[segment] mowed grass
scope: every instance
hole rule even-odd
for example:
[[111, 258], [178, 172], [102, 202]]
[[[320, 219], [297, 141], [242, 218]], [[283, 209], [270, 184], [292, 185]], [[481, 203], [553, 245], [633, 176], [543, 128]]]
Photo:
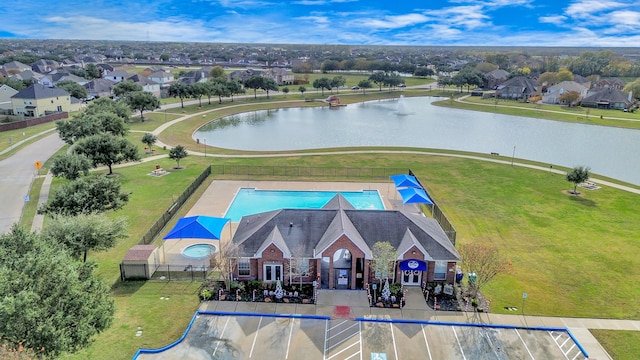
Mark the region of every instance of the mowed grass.
[[612, 358], [616, 360], [637, 360], [640, 356], [640, 331], [628, 331], [600, 330], [592, 329], [591, 332], [594, 336], [607, 351]]
[[[556, 105], [526, 103], [509, 100], [500, 100], [496, 103], [494, 99], [483, 99], [479, 97], [470, 97], [457, 101], [450, 99], [434, 102], [433, 104], [439, 106], [465, 109], [470, 110], [536, 118], [539, 118], [596, 125], [620, 127], [635, 129], [640, 129], [640, 112], [631, 113], [618, 110], [610, 110], [575, 107], [568, 107]], [[466, 93], [462, 93], [457, 95], [466, 95]]]

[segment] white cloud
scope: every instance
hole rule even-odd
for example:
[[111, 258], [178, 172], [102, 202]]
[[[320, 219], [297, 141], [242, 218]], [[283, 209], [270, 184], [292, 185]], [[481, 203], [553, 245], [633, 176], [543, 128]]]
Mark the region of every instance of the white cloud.
[[420, 14], [404, 14], [406, 15], [385, 16], [379, 19], [371, 18], [362, 18], [358, 20], [354, 20], [353, 23], [364, 27], [375, 29], [396, 29], [411, 26], [425, 22], [429, 19], [427, 16]]
[[432, 11], [428, 13], [437, 23], [455, 27], [464, 28], [470, 30], [483, 27], [493, 26], [491, 22], [491, 18], [484, 13], [482, 7], [478, 5], [471, 6], [463, 6], [453, 7]]
[[299, 17], [295, 18], [296, 20], [312, 22], [317, 25], [321, 25], [325, 26], [329, 24], [330, 24], [330, 20], [328, 17], [324, 16], [301, 16], [303, 17]]
[[615, 10], [623, 8], [627, 6], [626, 4], [615, 1], [589, 0], [579, 0], [568, 7], [565, 12], [568, 16], [576, 18], [590, 18], [602, 15], [601, 13], [611, 10]]
[[559, 26], [564, 25], [566, 20], [567, 20], [567, 17], [562, 15], [558, 15], [554, 16], [544, 16], [539, 19], [541, 23], [549, 23], [554, 24]]

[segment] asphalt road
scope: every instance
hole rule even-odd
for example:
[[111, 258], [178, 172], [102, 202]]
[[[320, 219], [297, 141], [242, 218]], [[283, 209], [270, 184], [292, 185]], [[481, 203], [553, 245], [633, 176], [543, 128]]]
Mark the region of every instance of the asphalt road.
[[[65, 144], [59, 137], [57, 133], [53, 133], [24, 147], [8, 158], [0, 161], [0, 234], [7, 233], [13, 224], [19, 222], [25, 202], [25, 198], [28, 194], [32, 183], [37, 174], [35, 167], [35, 162], [39, 161], [43, 163]], [[28, 199], [31, 201], [36, 201], [39, 199]]]

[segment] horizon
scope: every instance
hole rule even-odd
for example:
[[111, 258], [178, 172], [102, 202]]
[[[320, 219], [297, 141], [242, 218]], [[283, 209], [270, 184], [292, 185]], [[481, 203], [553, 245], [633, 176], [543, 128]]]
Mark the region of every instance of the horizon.
[[523, 47], [630, 48], [640, 45], [640, 4], [630, 0], [561, 0], [551, 3], [545, 0], [436, 0], [428, 4], [412, 1], [394, 3], [378, 0], [303, 0], [280, 2], [269, 0], [194, 0], [188, 3], [171, 0], [154, 1], [144, 0], [135, 3], [102, 1], [80, 4], [64, 1], [56, 3], [53, 11], [39, 12], [32, 9], [49, 9], [51, 4], [40, 0], [25, 2], [10, 0], [0, 5], [0, 11], [4, 14], [0, 29], [0, 39], [127, 41], [209, 43], [330, 45], [371, 46]]

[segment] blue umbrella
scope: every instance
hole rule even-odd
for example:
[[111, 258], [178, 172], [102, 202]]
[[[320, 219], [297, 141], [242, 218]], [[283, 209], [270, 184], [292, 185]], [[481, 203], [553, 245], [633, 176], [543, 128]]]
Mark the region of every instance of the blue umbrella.
[[433, 205], [433, 203], [429, 197], [423, 189], [419, 188], [407, 188], [398, 190], [403, 200], [403, 204], [416, 203], [422, 203], [430, 205]]
[[181, 218], [174, 227], [162, 240], [190, 238], [220, 240], [221, 231], [230, 219], [226, 218], [220, 218], [200, 215], [189, 217]]
[[394, 183], [396, 188], [422, 188], [422, 187], [418, 181], [414, 176], [405, 174], [399, 174], [397, 175], [393, 175], [389, 177], [394, 181]]

